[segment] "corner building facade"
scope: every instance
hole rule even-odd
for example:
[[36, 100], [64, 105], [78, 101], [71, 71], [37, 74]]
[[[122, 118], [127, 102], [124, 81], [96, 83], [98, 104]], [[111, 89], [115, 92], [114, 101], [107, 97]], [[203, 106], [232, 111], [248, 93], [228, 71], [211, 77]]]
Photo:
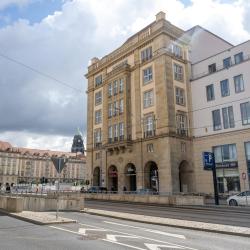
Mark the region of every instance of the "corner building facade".
[[107, 187], [110, 191], [122, 191], [125, 186], [127, 191], [135, 191], [142, 188], [149, 188], [161, 193], [187, 192], [194, 192], [194, 178], [192, 158], [192, 136], [189, 127], [190, 92], [188, 82], [188, 48], [182, 38], [184, 31], [165, 20], [165, 14], [161, 12], [156, 15], [156, 20], [148, 26], [128, 39], [122, 46], [101, 59], [93, 58], [86, 74], [88, 81], [88, 96], [87, 175], [91, 185]]

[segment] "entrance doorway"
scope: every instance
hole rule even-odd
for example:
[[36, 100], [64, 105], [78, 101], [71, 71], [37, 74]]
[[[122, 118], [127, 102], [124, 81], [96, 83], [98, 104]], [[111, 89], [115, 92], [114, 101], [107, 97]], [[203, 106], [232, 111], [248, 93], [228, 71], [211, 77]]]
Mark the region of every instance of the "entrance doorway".
[[155, 192], [159, 192], [159, 181], [158, 168], [156, 163], [152, 161], [151, 161], [147, 163], [146, 163], [145, 167], [144, 176], [144, 184], [145, 188], [151, 189]]
[[125, 167], [125, 186], [128, 192], [129, 191], [136, 191], [137, 187], [136, 182], [136, 166], [135, 168], [134, 164], [130, 163]]
[[114, 192], [118, 191], [118, 172], [116, 166], [113, 165], [109, 167], [108, 172], [108, 189], [111, 191], [116, 191]]
[[96, 167], [94, 170], [93, 177], [93, 186], [100, 186], [100, 167]]

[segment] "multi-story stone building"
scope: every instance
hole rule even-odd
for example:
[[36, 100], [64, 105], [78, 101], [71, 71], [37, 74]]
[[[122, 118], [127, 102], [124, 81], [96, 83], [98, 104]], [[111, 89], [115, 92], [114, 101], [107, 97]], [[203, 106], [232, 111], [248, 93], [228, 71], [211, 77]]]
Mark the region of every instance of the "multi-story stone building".
[[150, 188], [162, 192], [194, 191], [192, 155], [192, 142], [189, 127], [189, 104], [188, 51], [184, 31], [165, 20], [165, 14], [161, 12], [156, 15], [156, 20], [145, 28], [131, 37], [119, 48], [101, 59], [93, 58], [86, 74], [88, 81], [88, 125], [87, 148], [87, 165], [88, 175], [91, 180], [91, 185], [105, 186], [114, 190], [122, 190], [124, 186], [129, 192], [142, 188]]
[[63, 169], [61, 173], [61, 182], [76, 182], [74, 181], [83, 182], [86, 178], [85, 174], [86, 168], [86, 163], [84, 154], [79, 154], [64, 152], [45, 150], [12, 147], [9, 143], [0, 141], [0, 183], [5, 185], [7, 183], [11, 184], [12, 183], [16, 184], [21, 183], [40, 183], [42, 178], [45, 183], [51, 183], [57, 180], [58, 176], [57, 172], [52, 162], [51, 157], [61, 157], [68, 158], [68, 161]]
[[[250, 167], [250, 70], [250, 41], [245, 42], [236, 46], [231, 45], [224, 41], [224, 49], [221, 47], [219, 52], [204, 56], [192, 64], [191, 90], [192, 94], [192, 109], [193, 123], [192, 128], [194, 139], [194, 153], [196, 190], [202, 192], [212, 192], [213, 188], [212, 173], [208, 171], [203, 170], [202, 155], [202, 151], [207, 151], [214, 152], [215, 157], [218, 187], [220, 193], [244, 190], [249, 188]], [[215, 43], [208, 39], [207, 40], [208, 47], [217, 47]]]

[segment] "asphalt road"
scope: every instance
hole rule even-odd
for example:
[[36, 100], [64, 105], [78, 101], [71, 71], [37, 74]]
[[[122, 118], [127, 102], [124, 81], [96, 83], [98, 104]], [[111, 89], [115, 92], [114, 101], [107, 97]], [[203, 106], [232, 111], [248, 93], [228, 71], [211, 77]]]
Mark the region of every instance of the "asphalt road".
[[68, 212], [59, 214], [62, 216], [78, 220], [78, 223], [63, 224], [46, 226], [39, 226], [13, 218], [6, 216], [0, 215], [0, 250], [45, 250], [49, 249], [58, 250], [78, 250], [82, 249], [87, 250], [94, 249], [99, 250], [119, 250], [132, 249], [145, 250], [184, 249], [207, 250], [218, 250], [223, 249], [232, 250], [236, 249], [245, 250], [250, 250], [250, 238], [228, 235], [196, 231], [184, 229], [140, 223], [108, 218], [86, 214]]
[[85, 200], [85, 207], [88, 208], [99, 209], [111, 211], [139, 214], [152, 216], [159, 217], [179, 219], [220, 224], [225, 225], [229, 225], [246, 227], [250, 227], [250, 208], [222, 207], [175, 207], [159, 205], [153, 205], [133, 203], [123, 202], [115, 202], [95, 200]]

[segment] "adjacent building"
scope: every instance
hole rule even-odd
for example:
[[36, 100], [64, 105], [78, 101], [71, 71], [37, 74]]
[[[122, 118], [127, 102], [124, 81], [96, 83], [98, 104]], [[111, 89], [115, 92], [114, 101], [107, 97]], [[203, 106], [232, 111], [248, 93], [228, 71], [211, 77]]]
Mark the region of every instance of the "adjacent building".
[[53, 183], [58, 177], [57, 172], [51, 160], [51, 157], [64, 157], [68, 158], [68, 161], [61, 173], [61, 178], [62, 182], [83, 182], [85, 179], [86, 163], [84, 154], [78, 154], [65, 152], [54, 151], [12, 147], [10, 143], [0, 141], [0, 185], [6, 185], [6, 183], [12, 184], [25, 183], [42, 183], [40, 182]]
[[[215, 157], [218, 187], [220, 193], [224, 193], [243, 190], [249, 188], [250, 160], [250, 61], [250, 40], [236, 46], [231, 46], [217, 53], [203, 59], [192, 64], [191, 88], [192, 98], [192, 112], [193, 120], [192, 127], [194, 139], [194, 153], [196, 184], [196, 189], [201, 192], [207, 192], [213, 190], [213, 185], [211, 173], [203, 170], [201, 156], [203, 151], [214, 151]], [[208, 40], [208, 45], [212, 47], [215, 45]]]

